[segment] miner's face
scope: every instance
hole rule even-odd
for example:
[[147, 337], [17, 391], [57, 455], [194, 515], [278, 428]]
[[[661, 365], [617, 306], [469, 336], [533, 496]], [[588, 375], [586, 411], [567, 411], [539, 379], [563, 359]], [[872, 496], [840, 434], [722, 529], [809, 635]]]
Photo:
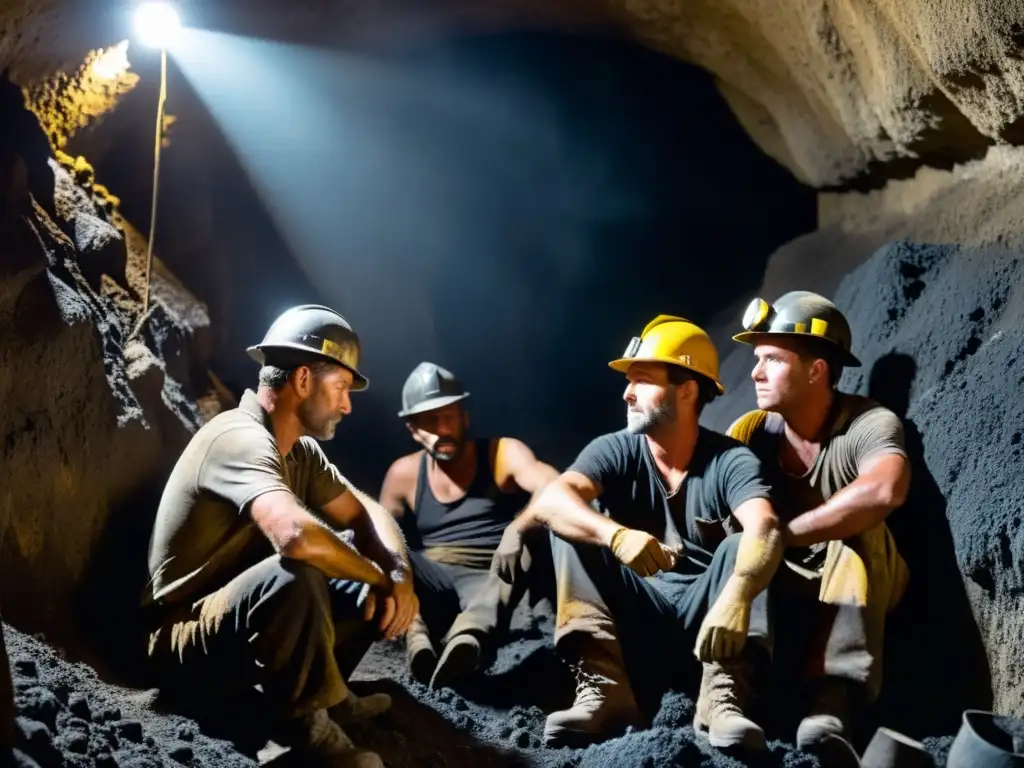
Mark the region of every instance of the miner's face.
[[324, 442], [333, 438], [337, 426], [343, 417], [352, 412], [350, 393], [354, 375], [344, 367], [332, 365], [325, 370], [317, 371], [305, 366], [295, 372], [293, 381], [299, 400], [296, 412], [306, 434]]
[[414, 440], [421, 445], [437, 461], [451, 461], [462, 455], [467, 441], [469, 421], [468, 412], [458, 403], [452, 403], [443, 407], [410, 416], [407, 423]]

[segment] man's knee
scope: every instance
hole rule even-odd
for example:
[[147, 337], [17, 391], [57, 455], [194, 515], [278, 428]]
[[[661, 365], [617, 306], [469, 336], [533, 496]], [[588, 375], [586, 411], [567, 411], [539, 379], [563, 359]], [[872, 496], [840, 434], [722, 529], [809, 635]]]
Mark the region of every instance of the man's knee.
[[257, 600], [252, 609], [267, 608], [276, 615], [330, 616], [330, 601], [326, 575], [316, 567], [304, 562], [279, 556], [275, 556], [269, 559], [259, 581]]

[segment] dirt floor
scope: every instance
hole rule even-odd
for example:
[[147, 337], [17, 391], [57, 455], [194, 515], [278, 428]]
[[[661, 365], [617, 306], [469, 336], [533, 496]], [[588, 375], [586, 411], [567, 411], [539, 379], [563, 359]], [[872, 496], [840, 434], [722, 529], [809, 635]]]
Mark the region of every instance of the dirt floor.
[[[681, 693], [666, 694], [649, 727], [583, 750], [551, 750], [540, 745], [546, 708], [565, 706], [572, 698], [572, 678], [564, 664], [553, 654], [550, 644], [551, 615], [543, 602], [532, 611], [524, 607], [516, 613], [510, 637], [482, 678], [467, 683], [461, 690], [432, 692], [409, 678], [398, 643], [377, 643], [353, 675], [353, 688], [359, 692], [386, 691], [394, 697], [393, 709], [374, 721], [347, 729], [357, 744], [378, 750], [387, 765], [396, 768], [506, 767], [691, 766], [730, 768], [746, 765], [793, 768], [816, 768], [819, 760], [796, 752], [787, 741], [784, 719], [764, 721], [771, 739], [769, 753], [749, 762], [722, 754], [694, 736], [692, 727], [693, 701]], [[48, 646], [5, 625], [17, 700], [18, 766], [124, 768], [150, 768], [181, 765], [210, 768], [238, 768], [258, 765], [256, 748], [208, 735], [193, 719], [165, 711], [155, 691], [125, 689], [102, 682], [88, 666], [69, 663]], [[925, 741], [940, 767], [952, 738]], [[271, 762], [282, 767], [289, 764], [287, 755]], [[762, 709], [777, 709], [773, 701]], [[259, 743], [260, 734], [248, 733]]]

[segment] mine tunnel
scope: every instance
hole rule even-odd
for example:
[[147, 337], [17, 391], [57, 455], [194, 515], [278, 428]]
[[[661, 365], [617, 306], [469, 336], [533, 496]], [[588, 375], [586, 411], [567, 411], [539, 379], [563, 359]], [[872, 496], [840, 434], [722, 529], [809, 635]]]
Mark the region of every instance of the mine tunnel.
[[[867, 398], [898, 420], [907, 488], [883, 523], [909, 574], [902, 597], [885, 617], [882, 687], [829, 751], [801, 749], [796, 735], [804, 705], [790, 671], [768, 675], [753, 704], [767, 744], [758, 756], [716, 747], [694, 725], [701, 677], [692, 638], [673, 655], [698, 678], [636, 701], [643, 720], [586, 746], [548, 744], [551, 713], [573, 706], [574, 670], [556, 651], [558, 542], [544, 531], [528, 579], [501, 638], [464, 685], [428, 685], [409, 668], [406, 637], [378, 638], [343, 671], [357, 697], [390, 696], [389, 710], [343, 730], [379, 761], [331, 765], [445, 766], [1024, 765], [1024, 86], [1024, 10], [1018, 2], [759, 4], [728, 0], [663, 3], [290, 3], [220, 0], [149, 6], [125, 0], [9, 0], [0, 11], [0, 473], [0, 592], [5, 662], [0, 670], [0, 746], [5, 764], [24, 766], [243, 766], [294, 762], [248, 697], [228, 711], [167, 695], [147, 656], [150, 543], [172, 473], [200, 430], [243, 410], [262, 370], [248, 351], [289, 308], [319, 304], [341, 314], [358, 336], [366, 392], [356, 391], [333, 439], [313, 440], [365, 509], [380, 498], [391, 463], [417, 450], [407, 397], [411, 371], [426, 360], [457, 376], [471, 437], [518, 440], [557, 474], [570, 472], [593, 439], [630, 428], [636, 380], [609, 369], [609, 361], [643, 355], [642, 328], [663, 314], [697, 327], [716, 349], [713, 376], [725, 389], [698, 412], [701, 435], [728, 432], [761, 403], [751, 345], [736, 342], [754, 298], [780, 317], [780, 296], [799, 290], [826, 296], [848, 322], [858, 367], [843, 367], [837, 391]], [[683, 355], [684, 392], [709, 373]], [[516, 512], [551, 497], [524, 487]], [[139, 8], [158, 9], [156, 27], [139, 26]], [[419, 466], [442, 466], [434, 447]], [[903, 752], [880, 758], [897, 738]], [[638, 619], [633, 632], [658, 632]]]

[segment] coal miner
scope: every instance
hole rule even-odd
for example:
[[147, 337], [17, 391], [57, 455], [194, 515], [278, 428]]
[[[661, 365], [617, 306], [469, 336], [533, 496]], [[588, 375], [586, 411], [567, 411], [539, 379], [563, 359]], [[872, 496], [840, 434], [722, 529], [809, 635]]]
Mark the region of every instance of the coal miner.
[[[419, 363], [402, 387], [402, 417], [413, 439], [421, 448], [396, 460], [385, 475], [379, 503], [403, 523], [410, 541], [415, 589], [422, 607], [406, 635], [407, 658], [415, 678], [441, 688], [476, 670], [507, 626], [514, 603], [512, 586], [490, 570], [492, 558], [509, 524], [530, 500], [559, 473], [538, 459], [526, 444], [510, 437], [482, 438], [470, 436], [469, 415], [464, 402], [469, 395], [451, 372], [431, 362]], [[539, 545], [548, 546], [543, 537], [524, 550], [520, 543], [510, 573], [522, 574]]]
[[149, 548], [150, 581], [143, 599], [152, 627], [148, 651], [164, 687], [186, 696], [231, 698], [257, 688], [281, 727], [274, 740], [290, 747], [302, 765], [383, 766], [376, 753], [356, 749], [341, 726], [380, 713], [391, 705], [383, 693], [360, 698], [347, 689], [346, 678], [375, 638], [402, 636], [418, 609], [404, 542], [392, 516], [349, 485], [316, 442], [331, 439], [340, 420], [351, 412], [350, 392], [366, 389], [368, 381], [359, 371], [360, 341], [344, 317], [324, 306], [300, 305], [283, 312], [248, 354], [261, 364], [258, 389], [245, 391], [238, 407], [215, 416], [195, 434], [174, 467], [160, 501]]
[[829, 738], [846, 736], [851, 712], [876, 698], [881, 684], [882, 645], [886, 615], [903, 596], [909, 573], [884, 520], [906, 500], [910, 477], [901, 421], [894, 413], [866, 397], [843, 393], [837, 387], [844, 367], [861, 365], [851, 351], [851, 331], [845, 316], [824, 296], [796, 290], [779, 298], [773, 305], [756, 298], [748, 308], [736, 341], [753, 346], [755, 362], [752, 373], [758, 408], [737, 419], [728, 432], [745, 443], [761, 460], [772, 488], [773, 505], [780, 517], [785, 556], [773, 586], [779, 653], [789, 642], [808, 700], [806, 715], [798, 726], [797, 745], [802, 749], [813, 749]]
[[513, 556], [523, 532], [541, 523], [550, 529], [557, 584], [556, 651], [576, 667], [577, 683], [574, 705], [548, 715], [545, 731], [546, 743], [556, 746], [604, 739], [642, 721], [635, 688], [656, 693], [684, 678], [681, 674], [694, 667], [693, 654], [704, 663], [696, 722], [718, 747], [764, 748], [764, 732], [746, 713], [752, 650], [769, 637], [766, 591], [781, 558], [780, 532], [757, 457], [741, 443], [698, 425], [702, 408], [724, 390], [718, 379], [718, 354], [704, 330], [680, 317], [661, 315], [654, 319], [610, 367], [625, 375], [626, 428], [594, 439], [509, 528], [494, 560], [500, 569], [501, 558]]

